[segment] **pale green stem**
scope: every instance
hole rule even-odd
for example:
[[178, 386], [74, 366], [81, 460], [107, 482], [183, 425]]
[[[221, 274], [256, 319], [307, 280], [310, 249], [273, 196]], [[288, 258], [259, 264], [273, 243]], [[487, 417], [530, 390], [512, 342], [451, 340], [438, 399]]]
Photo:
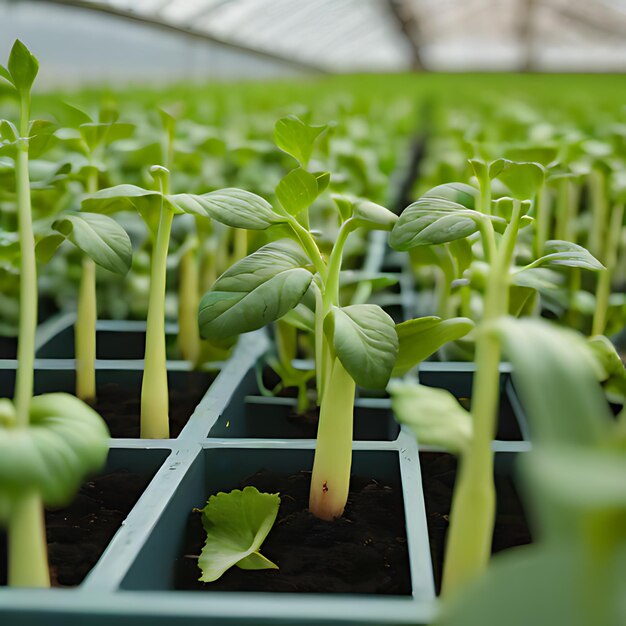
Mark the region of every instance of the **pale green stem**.
[[561, 240], [567, 240], [568, 236], [570, 209], [569, 205], [570, 201], [569, 182], [567, 178], [562, 178], [558, 184], [556, 202], [556, 215], [555, 238]]
[[326, 267], [316, 244], [309, 231], [302, 227], [300, 223], [296, 219], [291, 216], [288, 216], [288, 224], [297, 236], [306, 253], [312, 262], [317, 272], [319, 273], [322, 280], [326, 280]]
[[495, 433], [499, 401], [499, 368], [501, 352], [500, 339], [492, 333], [491, 324], [500, 317], [507, 315], [509, 302], [509, 271], [514, 252], [521, 212], [520, 202], [515, 200], [512, 218], [500, 243], [497, 255], [490, 269], [486, 291], [484, 316], [476, 339], [476, 370], [472, 393], [472, 411], [474, 431], [470, 447], [461, 460], [457, 485], [454, 491], [447, 542], [443, 586], [443, 593], [448, 595], [457, 591], [483, 571], [489, 560], [495, 513], [495, 491], [493, 479], [493, 457], [490, 445]]
[[198, 361], [200, 353], [200, 338], [197, 318], [199, 301], [199, 276], [197, 254], [197, 247], [191, 245], [180, 258], [179, 277], [178, 311], [179, 329], [178, 342], [181, 355], [184, 360], [190, 361], [195, 365]]
[[[82, 269], [78, 297], [76, 326], [74, 330], [75, 338], [76, 373], [76, 396], [83, 400], [92, 400], [96, 398], [96, 377], [95, 373], [96, 343], [97, 306], [96, 291], [96, 265], [92, 259], [84, 255], [82, 261]], [[96, 193], [98, 185], [98, 174], [97, 169], [91, 167], [87, 177], [86, 191], [90, 194]]]
[[592, 330], [592, 335], [597, 335], [604, 334], [606, 326], [613, 275], [618, 259], [620, 241], [624, 211], [624, 202], [619, 202], [613, 208], [610, 219], [610, 227], [606, 244], [605, 261], [605, 269], [600, 272], [596, 292], [596, 306], [593, 319]]
[[484, 256], [487, 263], [491, 263], [496, 255], [496, 244], [495, 233], [492, 222], [489, 218], [481, 218], [478, 223], [483, 249]]
[[535, 213], [534, 250], [534, 255], [536, 259], [544, 255], [545, 244], [549, 237], [549, 233], [552, 214], [552, 206], [549, 192], [547, 188], [543, 187], [537, 194], [535, 200]]
[[162, 204], [156, 241], [153, 252], [147, 322], [145, 358], [141, 397], [141, 438], [169, 438], [169, 398], [167, 376], [165, 335], [164, 323], [165, 317], [166, 267], [171, 228], [174, 214], [168, 207]]
[[83, 400], [92, 400], [96, 398], [96, 379], [95, 374], [97, 306], [96, 297], [96, 265], [94, 261], [85, 255], [82, 260], [82, 270], [78, 295], [77, 316], [75, 328], [76, 380], [76, 396]]
[[[30, 111], [30, 94], [20, 93], [20, 122], [19, 127], [21, 140], [18, 145], [16, 160], [16, 186], [19, 236], [21, 260], [20, 277], [20, 318], [18, 342], [18, 364], [15, 389], [16, 428], [29, 429], [30, 415], [30, 406], [34, 388], [34, 366], [38, 295], [37, 274], [33, 228], [29, 173], [28, 167], [29, 163], [28, 145], [25, 139], [28, 135]], [[38, 493], [20, 494], [13, 502], [8, 527], [8, 581], [11, 586], [38, 587], [50, 587], [42, 500]]]
[[479, 180], [480, 194], [480, 212], [486, 215], [491, 215], [492, 192], [491, 191], [491, 179], [487, 175], [484, 180]]
[[317, 398], [318, 406], [321, 402], [324, 394], [324, 334], [323, 330], [324, 314], [324, 310], [322, 293], [314, 278], [312, 283], [315, 300], [315, 359]]
[[30, 97], [23, 94], [20, 98], [20, 135], [22, 139], [18, 146], [16, 160], [16, 184], [19, 234], [21, 260], [20, 275], [20, 318], [18, 342], [18, 364], [15, 389], [16, 422], [18, 426], [27, 428], [29, 423], [30, 404], [33, 392], [35, 341], [37, 322], [37, 307], [38, 303], [37, 274], [33, 228], [32, 222], [28, 145], [25, 139], [28, 135], [30, 108]]
[[335, 358], [332, 363], [332, 373], [321, 406], [310, 492], [309, 509], [316, 517], [326, 520], [332, 520], [341, 516], [346, 505], [349, 488], [352, 453], [353, 415], [355, 382], [343, 367], [339, 359]]
[[33, 587], [46, 588], [50, 586], [50, 580], [47, 555], [47, 546], [44, 515], [41, 499], [38, 493], [33, 492], [25, 494], [21, 494], [12, 501], [8, 535], [8, 582], [11, 587]]
[[246, 229], [236, 228], [233, 233], [233, 262], [236, 262], [244, 258], [248, 255], [248, 232]]
[[606, 194], [606, 181], [604, 173], [598, 169], [594, 169], [590, 174], [589, 181], [591, 200], [592, 221], [588, 246], [589, 250], [596, 258], [602, 262], [604, 261], [605, 238], [606, 234], [608, 206]]

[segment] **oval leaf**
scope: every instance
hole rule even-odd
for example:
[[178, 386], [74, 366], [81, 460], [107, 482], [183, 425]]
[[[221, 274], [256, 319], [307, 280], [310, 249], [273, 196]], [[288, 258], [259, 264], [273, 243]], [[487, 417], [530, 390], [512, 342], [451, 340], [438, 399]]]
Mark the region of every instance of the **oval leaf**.
[[274, 212], [270, 204], [258, 195], [244, 190], [232, 188], [227, 188], [200, 195], [181, 194], [168, 197], [168, 200], [185, 212], [198, 214], [200, 208], [209, 216], [217, 221], [230, 227], [254, 230], [262, 230], [287, 220]]
[[318, 183], [316, 177], [312, 174], [301, 168], [296, 168], [283, 177], [277, 186], [275, 192], [278, 199], [283, 208], [290, 214], [295, 216], [312, 205], [318, 195]]
[[387, 385], [397, 356], [398, 346], [398, 339], [393, 321], [380, 307], [372, 304], [360, 304], [340, 308], [336, 307], [332, 309], [325, 319], [325, 332], [343, 366], [357, 384], [365, 388], [382, 389]]
[[39, 71], [39, 63], [36, 58], [20, 40], [16, 40], [11, 50], [8, 62], [8, 71], [11, 76], [12, 82], [18, 91], [23, 92], [29, 92]]
[[551, 240], [546, 242], [544, 250], [546, 254], [525, 267], [521, 271], [537, 267], [546, 267], [551, 268], [566, 267], [587, 269], [593, 271], [600, 271], [605, 269], [603, 265], [587, 250], [581, 246], [572, 242], [557, 240]]
[[306, 167], [311, 156], [314, 144], [319, 135], [328, 127], [326, 125], [314, 126], [310, 126], [295, 116], [292, 115], [281, 119], [276, 122], [274, 133], [274, 140], [278, 148], [295, 158], [299, 162], [302, 167]]
[[309, 259], [305, 257], [296, 243], [288, 240], [282, 240], [267, 245], [235, 264], [220, 277], [211, 289], [202, 298], [199, 308], [199, 325], [202, 336], [206, 338], [221, 338], [236, 335], [258, 329], [284, 315], [299, 303], [308, 289], [313, 276], [305, 267], [309, 265]]
[[437, 446], [453, 454], [462, 454], [468, 449], [473, 433], [473, 425], [470, 413], [461, 406], [455, 396], [447, 390], [429, 387], [413, 382], [392, 381], [388, 388], [392, 401], [393, 412], [399, 422], [409, 427], [420, 444]]
[[259, 552], [276, 519], [280, 504], [279, 494], [260, 493], [256, 488], [249, 486], [242, 490], [234, 490], [229, 493], [221, 492], [210, 497], [208, 503], [202, 511], [202, 520], [207, 536], [197, 564], [203, 573], [199, 579], [203, 582], [212, 582], [220, 578], [227, 570], [236, 565], [242, 569], [278, 569], [278, 567]]
[[460, 339], [474, 328], [474, 322], [467, 318], [454, 318], [442, 320], [440, 317], [430, 316], [409, 320], [396, 326], [399, 343], [398, 357], [393, 370], [393, 377], [402, 376], [434, 353], [446, 343]]
[[68, 394], [62, 392], [33, 397], [31, 405], [29, 428], [0, 428], [0, 494], [9, 498], [33, 490], [41, 495], [45, 504], [56, 506], [67, 504], [86, 475], [101, 468], [107, 458], [109, 433], [103, 420], [96, 412], [83, 402]]
[[108, 216], [92, 213], [66, 214], [53, 223], [53, 228], [58, 231], [95, 262], [102, 267], [112, 272], [124, 275], [130, 270], [132, 259], [132, 245], [129, 237], [125, 230], [114, 220]]

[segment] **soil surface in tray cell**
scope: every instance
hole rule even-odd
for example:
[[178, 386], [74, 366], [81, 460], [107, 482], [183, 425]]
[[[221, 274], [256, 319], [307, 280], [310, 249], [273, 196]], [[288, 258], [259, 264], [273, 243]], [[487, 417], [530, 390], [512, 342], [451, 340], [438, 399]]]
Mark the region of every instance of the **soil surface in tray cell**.
[[8, 337], [2, 336], [0, 339], [0, 359], [17, 359], [17, 339], [14, 337]]
[[[449, 521], [452, 497], [457, 471], [457, 463], [454, 456], [444, 453], [420, 453], [420, 464], [425, 501], [430, 548], [437, 594], [441, 589], [445, 542]], [[532, 539], [521, 502], [511, 476], [496, 472], [495, 477], [497, 508], [492, 546], [492, 554], [514, 547], [531, 543]]]
[[[151, 480], [153, 473], [136, 473], [122, 469], [101, 475], [85, 483], [81, 488], [73, 503], [68, 507], [56, 510], [46, 510], [46, 532], [52, 585], [56, 587], [76, 586], [80, 584], [97, 562], [118, 529]], [[6, 534], [1, 534], [0, 539], [0, 585], [7, 585], [7, 557]]]
[[333, 522], [325, 522], [314, 517], [307, 509], [311, 474], [307, 472], [284, 476], [262, 470], [239, 486], [253, 485], [263, 492], [280, 493], [281, 503], [276, 522], [261, 548], [261, 553], [279, 566], [279, 570], [245, 571], [234, 566], [217, 581], [207, 584], [197, 581], [200, 574], [197, 561], [206, 537], [199, 513], [192, 513], [188, 522], [183, 552], [176, 563], [175, 583], [176, 589], [215, 591], [241, 591], [315, 593], [354, 593], [408, 595], [411, 590], [403, 501], [401, 491], [376, 482], [358, 477], [352, 477], [348, 503], [342, 518]]
[[[99, 386], [97, 401], [91, 405], [103, 417], [113, 438], [138, 438], [140, 434], [140, 389], [132, 390], [118, 384], [110, 383]], [[206, 373], [195, 372], [185, 376], [185, 382], [174, 387], [170, 384], [169, 397], [170, 438], [177, 438], [216, 376]]]

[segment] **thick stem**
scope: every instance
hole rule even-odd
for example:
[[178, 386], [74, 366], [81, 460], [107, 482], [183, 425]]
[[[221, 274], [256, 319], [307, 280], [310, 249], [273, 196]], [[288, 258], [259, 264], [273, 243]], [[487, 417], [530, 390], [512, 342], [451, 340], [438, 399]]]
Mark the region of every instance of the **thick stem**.
[[18, 221], [21, 261], [20, 274], [20, 318], [18, 342], [18, 364], [15, 388], [16, 423], [20, 427], [26, 428], [29, 424], [30, 404], [33, 392], [34, 363], [38, 297], [35, 246], [32, 221], [28, 145], [25, 139], [28, 135], [28, 129], [30, 110], [30, 99], [28, 95], [22, 95], [20, 99], [20, 133], [22, 140], [18, 146], [16, 161], [16, 182]]
[[[30, 189], [28, 144], [25, 139], [28, 135], [30, 108], [30, 94], [20, 94], [20, 135], [22, 139], [18, 146], [16, 160], [16, 182], [18, 221], [21, 260], [20, 283], [20, 318], [18, 342], [18, 364], [15, 389], [16, 427], [25, 429], [29, 427], [30, 417], [30, 407], [33, 391], [35, 344], [38, 299], [37, 276]], [[50, 587], [43, 508], [40, 496], [36, 493], [19, 495], [12, 504], [8, 530], [8, 581], [11, 586]]]
[[169, 438], [169, 398], [167, 378], [165, 337], [164, 321], [165, 315], [166, 267], [173, 213], [168, 207], [162, 205], [156, 241], [153, 251], [147, 322], [146, 345], [141, 397], [141, 438]]
[[[82, 261], [82, 270], [78, 295], [77, 316], [75, 331], [76, 381], [76, 396], [83, 400], [92, 400], [96, 398], [96, 378], [95, 374], [96, 342], [97, 305], [96, 292], [96, 269], [95, 262], [85, 255]], [[98, 170], [92, 166], [88, 170], [86, 185], [87, 194], [95, 194], [98, 188]]]
[[75, 329], [76, 381], [76, 396], [83, 400], [92, 400], [96, 398], [96, 379], [95, 374], [97, 306], [96, 295], [96, 265], [94, 261], [85, 255], [82, 260], [82, 270], [78, 296], [77, 317]]
[[624, 211], [624, 203], [620, 202], [614, 206], [610, 220], [610, 227], [606, 244], [605, 261], [605, 269], [600, 272], [596, 292], [596, 306], [593, 319], [592, 330], [592, 335], [604, 334], [606, 326], [610, 295], [614, 270], [617, 264], [618, 258]]
[[245, 229], [238, 228], [234, 229], [233, 240], [234, 238], [233, 245], [233, 262], [236, 262], [246, 257], [248, 253], [248, 231]]
[[197, 319], [199, 300], [199, 276], [197, 254], [197, 247], [192, 246], [181, 256], [179, 271], [179, 297], [178, 308], [179, 330], [178, 340], [180, 352], [183, 359], [197, 364], [200, 353], [200, 337]]
[[8, 582], [10, 586], [19, 587], [36, 587], [45, 588], [50, 586], [50, 581], [47, 554], [47, 543], [46, 539], [43, 508], [40, 496], [36, 492], [22, 494], [12, 502], [11, 512], [8, 531]]
[[322, 279], [322, 280], [326, 280], [326, 266], [322, 258], [318, 248], [314, 240], [309, 231], [304, 228], [296, 219], [291, 216], [288, 216], [288, 224], [297, 236], [299, 241]]
[[537, 193], [535, 199], [535, 213], [536, 225], [534, 235], [534, 254], [535, 258], [540, 258], [544, 253], [545, 244], [549, 237], [550, 226], [552, 214], [552, 208], [550, 196], [547, 188], [543, 187]]
[[354, 405], [355, 383], [336, 357], [332, 364], [332, 371], [320, 410], [320, 415], [310, 492], [309, 509], [316, 517], [326, 520], [332, 520], [342, 516], [348, 497], [352, 454], [353, 412]]
[[501, 349], [499, 338], [491, 332], [490, 325], [501, 316], [507, 315], [509, 303], [509, 271], [514, 252], [521, 213], [520, 201], [515, 201], [511, 220], [500, 243], [498, 253], [491, 266], [486, 290], [484, 314], [476, 344], [476, 370], [472, 393], [472, 413], [474, 425], [474, 432], [469, 450], [463, 458], [460, 467], [458, 484], [454, 491], [447, 542], [443, 586], [443, 592], [447, 595], [453, 593], [477, 575], [486, 567], [490, 553], [495, 513], [495, 490], [493, 480], [493, 460], [491, 445], [495, 432], [499, 401], [499, 368]]
[[562, 178], [558, 184], [556, 202], [556, 213], [555, 238], [561, 240], [567, 240], [568, 236], [570, 210], [569, 205], [570, 201], [569, 182], [567, 178]]
[[607, 225], [607, 220], [608, 206], [606, 194], [606, 178], [603, 172], [597, 168], [592, 170], [589, 180], [591, 200], [592, 223], [589, 235], [589, 242], [588, 246], [589, 250], [596, 258], [602, 262], [604, 261], [605, 238]]
[[324, 333], [323, 329], [324, 315], [324, 310], [323, 299], [321, 291], [315, 280], [312, 282], [315, 299], [315, 334], [314, 338], [315, 344], [315, 361], [316, 377], [317, 399], [317, 404], [320, 405], [324, 394], [324, 369], [323, 365], [324, 359]]

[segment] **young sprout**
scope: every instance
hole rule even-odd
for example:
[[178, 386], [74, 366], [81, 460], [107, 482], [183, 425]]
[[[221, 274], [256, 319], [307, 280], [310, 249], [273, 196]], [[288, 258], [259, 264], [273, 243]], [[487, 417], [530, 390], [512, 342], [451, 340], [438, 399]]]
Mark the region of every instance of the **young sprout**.
[[82, 201], [83, 208], [88, 211], [105, 214], [128, 210], [136, 210], [147, 224], [153, 243], [147, 323], [145, 361], [141, 397], [141, 438], [169, 438], [169, 398], [167, 376], [165, 336], [165, 314], [166, 270], [172, 223], [175, 215], [186, 213], [204, 219], [211, 217], [217, 219], [222, 213], [239, 212], [251, 220], [263, 220], [263, 215], [270, 211], [269, 204], [260, 197], [248, 192], [236, 189], [224, 189], [201, 195], [170, 193], [170, 173], [167, 168], [157, 165], [149, 169], [157, 188], [153, 190], [125, 184], [102, 190]]
[[313, 174], [304, 169], [320, 127], [309, 127], [296, 117], [287, 117], [276, 123], [276, 144], [295, 158], [300, 164], [281, 180], [276, 190], [277, 206], [252, 216], [232, 207], [216, 215], [215, 219], [231, 226], [262, 230], [272, 227], [284, 237], [265, 246], [234, 265], [222, 275], [200, 302], [199, 323], [202, 335], [208, 338], [232, 336], [257, 329], [281, 318], [297, 307], [310, 289], [315, 303], [314, 318], [317, 387], [320, 415], [309, 505], [311, 512], [319, 518], [331, 520], [341, 516], [347, 501], [351, 462], [354, 395], [356, 384], [372, 388], [385, 388], [396, 358], [398, 341], [393, 321], [379, 306], [367, 304], [342, 306], [339, 300], [339, 284], [343, 250], [350, 234], [360, 227], [370, 230], [390, 230], [397, 219], [393, 213], [374, 203], [344, 197], [336, 202], [340, 226], [329, 256], [323, 257], [309, 225], [308, 209], [329, 183], [328, 173]]
[[67, 394], [57, 393], [33, 397], [35, 340], [38, 297], [36, 263], [29, 176], [29, 152], [34, 124], [29, 123], [32, 85], [38, 72], [39, 62], [18, 39], [12, 48], [7, 67], [0, 66], [0, 76], [16, 89], [20, 106], [20, 120], [18, 129], [5, 120], [1, 125], [12, 128], [15, 139], [11, 142], [3, 142], [3, 148], [11, 148], [15, 161], [19, 240], [21, 263], [20, 288], [20, 316], [18, 346], [18, 361], [14, 401], [0, 399], [0, 523], [7, 526], [9, 558], [8, 583], [15, 586], [46, 587], [50, 584], [42, 504], [59, 506], [67, 503], [78, 488], [83, 477], [101, 467], [106, 459], [108, 447], [108, 431], [100, 416], [79, 400]]
[[[486, 566], [490, 553], [495, 510], [495, 498], [491, 444], [495, 431], [499, 399], [499, 367], [501, 355], [501, 340], [489, 330], [497, 321], [509, 315], [511, 286], [513, 278], [511, 273], [520, 228], [532, 221], [525, 215], [544, 180], [544, 167], [533, 162], [516, 162], [500, 159], [490, 163], [473, 160], [472, 165], [481, 186], [481, 211], [466, 207], [462, 200], [471, 196], [464, 191], [460, 195], [455, 185], [445, 185], [427, 194], [404, 211], [391, 234], [390, 245], [399, 250], [445, 243], [479, 233], [485, 258], [489, 261], [486, 280], [483, 315], [476, 331], [476, 372], [473, 383], [471, 412], [473, 420], [473, 431], [469, 446], [465, 449], [453, 498], [446, 552], [443, 592], [449, 594], [472, 578]], [[545, 247], [546, 255], [520, 269], [517, 274], [538, 267], [577, 267], [598, 270], [603, 267], [582, 247], [562, 241], [549, 241]], [[507, 186], [511, 196], [492, 202], [491, 180], [496, 177]]]

